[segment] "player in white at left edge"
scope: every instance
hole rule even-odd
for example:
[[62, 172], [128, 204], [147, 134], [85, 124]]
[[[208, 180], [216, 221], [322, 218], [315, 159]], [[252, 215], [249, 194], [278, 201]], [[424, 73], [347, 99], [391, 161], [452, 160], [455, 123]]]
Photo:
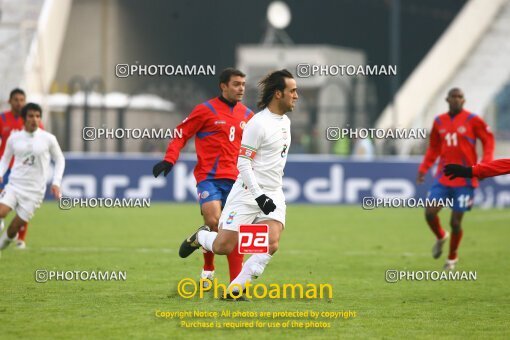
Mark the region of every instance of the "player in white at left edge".
[[0, 251], [6, 248], [15, 238], [20, 228], [32, 218], [36, 209], [40, 206], [45, 194], [47, 181], [50, 169], [50, 160], [53, 159], [55, 163], [54, 173], [51, 192], [58, 200], [61, 196], [60, 186], [65, 166], [65, 159], [57, 140], [53, 134], [39, 128], [42, 116], [42, 110], [40, 106], [30, 102], [22, 110], [21, 116], [24, 122], [24, 130], [13, 132], [8, 140], [4, 154], [0, 162], [0, 181], [7, 170], [12, 157], [16, 158], [11, 171], [9, 182], [0, 195], [0, 218], [5, 218], [12, 209], [17, 213], [5, 232], [0, 237]]

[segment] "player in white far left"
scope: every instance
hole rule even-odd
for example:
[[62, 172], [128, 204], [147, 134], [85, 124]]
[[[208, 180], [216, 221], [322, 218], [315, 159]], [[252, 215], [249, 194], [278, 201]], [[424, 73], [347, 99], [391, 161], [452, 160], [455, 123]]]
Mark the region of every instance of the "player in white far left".
[[24, 130], [13, 132], [7, 142], [5, 152], [0, 162], [0, 181], [7, 170], [12, 157], [14, 157], [14, 164], [11, 170], [9, 182], [0, 195], [0, 218], [5, 218], [12, 209], [17, 213], [12, 220], [8, 228], [0, 237], [0, 250], [5, 249], [15, 238], [19, 229], [31, 219], [43, 200], [46, 189], [46, 183], [49, 176], [51, 158], [55, 163], [54, 174], [51, 189], [52, 194], [58, 199], [61, 197], [60, 186], [65, 166], [65, 159], [57, 140], [55, 136], [48, 132], [39, 128], [42, 116], [42, 110], [40, 106], [32, 102], [23, 107], [21, 114], [24, 124]]

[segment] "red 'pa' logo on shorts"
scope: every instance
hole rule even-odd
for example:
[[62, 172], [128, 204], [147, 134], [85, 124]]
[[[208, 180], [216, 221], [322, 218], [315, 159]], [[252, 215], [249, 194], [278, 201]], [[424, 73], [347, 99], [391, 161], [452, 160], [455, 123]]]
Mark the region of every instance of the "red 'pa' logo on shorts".
[[269, 235], [269, 225], [264, 225], [251, 224], [249, 225], [240, 225], [239, 230], [238, 249], [239, 253], [243, 254], [268, 253]]

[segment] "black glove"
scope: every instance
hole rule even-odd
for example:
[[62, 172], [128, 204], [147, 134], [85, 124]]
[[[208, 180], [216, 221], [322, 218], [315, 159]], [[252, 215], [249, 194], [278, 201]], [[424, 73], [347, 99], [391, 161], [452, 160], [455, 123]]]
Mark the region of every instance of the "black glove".
[[273, 200], [264, 194], [255, 199], [258, 205], [263, 212], [267, 215], [272, 212], [276, 209], [276, 205], [274, 204]]
[[443, 171], [446, 176], [450, 176], [448, 178], [452, 180], [459, 177], [466, 178], [472, 178], [473, 176], [472, 171], [472, 167], [466, 167], [461, 165], [455, 164], [449, 164], [444, 167]]
[[173, 164], [167, 161], [164, 160], [154, 165], [153, 169], [153, 173], [154, 177], [158, 177], [160, 173], [164, 171], [164, 176], [166, 177], [173, 167]]

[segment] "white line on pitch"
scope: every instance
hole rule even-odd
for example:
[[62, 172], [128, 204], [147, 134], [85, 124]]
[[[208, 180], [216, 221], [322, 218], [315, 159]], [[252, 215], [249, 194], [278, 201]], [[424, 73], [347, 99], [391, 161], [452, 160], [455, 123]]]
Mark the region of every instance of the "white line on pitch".
[[175, 249], [165, 248], [117, 248], [107, 247], [101, 248], [103, 247], [41, 247], [43, 248], [36, 249], [36, 251], [49, 252], [87, 252], [85, 253], [94, 252], [127, 252], [150, 253], [172, 253], [176, 251]]

